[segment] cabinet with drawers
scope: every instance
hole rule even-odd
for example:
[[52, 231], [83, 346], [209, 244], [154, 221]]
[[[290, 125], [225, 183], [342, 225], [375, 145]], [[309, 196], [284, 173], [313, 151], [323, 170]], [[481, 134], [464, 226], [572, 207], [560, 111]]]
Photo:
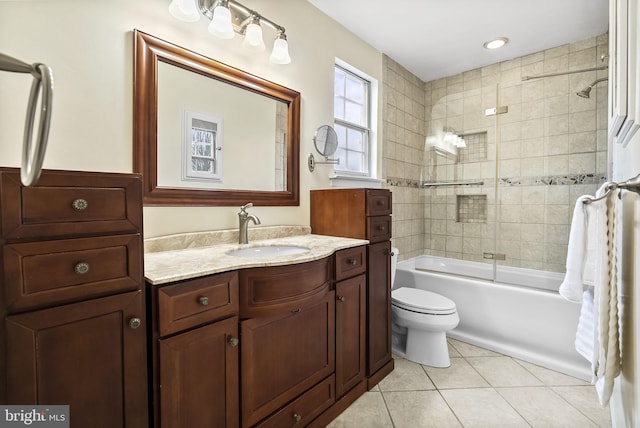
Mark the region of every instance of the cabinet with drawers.
[[153, 418], [155, 427], [235, 427], [239, 424], [238, 335], [238, 272], [228, 272], [161, 286], [150, 286], [151, 303], [150, 308], [152, 363], [153, 370], [152, 377], [154, 409]]
[[317, 234], [366, 239], [371, 243], [367, 245], [366, 266], [367, 372], [369, 390], [394, 369], [391, 348], [391, 242], [391, 227], [392, 197], [391, 192], [385, 189], [337, 189], [311, 190], [311, 199], [310, 220], [312, 233]]
[[247, 268], [164, 284], [148, 284], [151, 358], [152, 363], [153, 427], [205, 426], [226, 427], [287, 427], [324, 426], [366, 391], [366, 247], [360, 245], [336, 251], [333, 255], [303, 263]]
[[148, 422], [145, 319], [141, 237], [142, 221], [141, 183], [139, 175], [44, 170], [36, 187], [22, 187], [19, 169], [0, 168], [0, 247], [2, 262], [0, 270], [0, 311], [4, 341], [0, 345], [0, 403], [34, 405], [66, 404], [70, 406], [70, 419], [75, 426], [112, 427], [146, 427]]

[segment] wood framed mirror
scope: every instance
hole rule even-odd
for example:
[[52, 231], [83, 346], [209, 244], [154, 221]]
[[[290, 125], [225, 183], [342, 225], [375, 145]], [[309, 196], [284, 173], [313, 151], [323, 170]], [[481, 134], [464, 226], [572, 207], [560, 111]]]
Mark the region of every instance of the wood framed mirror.
[[139, 31], [134, 30], [134, 171], [143, 175], [143, 201], [145, 205], [196, 206], [236, 206], [251, 202], [257, 206], [299, 206], [299, 164], [300, 96], [298, 92], [250, 74]]

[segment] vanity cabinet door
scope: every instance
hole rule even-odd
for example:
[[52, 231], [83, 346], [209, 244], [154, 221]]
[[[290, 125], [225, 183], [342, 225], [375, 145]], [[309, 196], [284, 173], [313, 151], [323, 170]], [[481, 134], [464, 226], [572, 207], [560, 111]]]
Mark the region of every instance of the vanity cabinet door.
[[238, 427], [238, 402], [239, 392], [238, 369], [238, 317], [233, 317], [169, 338], [159, 340], [160, 366], [160, 426], [165, 428], [180, 427]]
[[391, 265], [391, 243], [387, 241], [369, 245], [367, 254], [368, 262], [368, 285], [367, 289], [368, 319], [367, 331], [368, 341], [368, 368], [367, 373], [370, 377], [392, 360], [391, 341], [391, 291], [390, 287]]
[[365, 327], [366, 311], [366, 276], [362, 274], [356, 277], [336, 283], [336, 395], [338, 399], [345, 393], [355, 386], [365, 378], [366, 331]]
[[62, 404], [70, 406], [70, 419], [73, 427], [111, 428], [115, 427], [134, 428], [146, 428], [148, 424], [146, 361], [144, 302], [142, 292], [137, 291], [6, 317], [6, 343], [9, 350], [6, 361], [8, 404], [22, 404], [45, 405]]
[[297, 398], [319, 382], [333, 374], [335, 367], [335, 293], [331, 291], [321, 300], [274, 316], [250, 319], [241, 322], [241, 390], [242, 427], [253, 426], [289, 402]]

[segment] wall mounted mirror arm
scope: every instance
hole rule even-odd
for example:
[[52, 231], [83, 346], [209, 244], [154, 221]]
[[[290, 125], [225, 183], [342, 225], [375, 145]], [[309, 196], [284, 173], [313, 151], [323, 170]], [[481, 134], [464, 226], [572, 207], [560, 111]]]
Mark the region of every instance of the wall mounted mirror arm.
[[316, 164], [331, 164], [335, 165], [340, 163], [340, 159], [332, 159], [331, 156], [335, 154], [338, 146], [338, 139], [335, 131], [330, 125], [321, 125], [316, 131], [313, 139], [315, 148], [318, 153], [325, 157], [325, 161], [316, 161], [312, 152], [308, 158], [308, 166], [310, 171], [313, 172]]

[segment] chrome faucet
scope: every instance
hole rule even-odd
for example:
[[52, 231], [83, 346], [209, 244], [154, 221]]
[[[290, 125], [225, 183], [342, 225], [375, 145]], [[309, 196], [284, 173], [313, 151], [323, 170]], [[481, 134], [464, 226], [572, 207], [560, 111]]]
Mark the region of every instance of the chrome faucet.
[[238, 213], [239, 221], [239, 244], [248, 244], [248, 226], [250, 220], [256, 225], [260, 225], [260, 219], [253, 215], [249, 215], [245, 210], [253, 206], [252, 202], [240, 207], [241, 211]]

